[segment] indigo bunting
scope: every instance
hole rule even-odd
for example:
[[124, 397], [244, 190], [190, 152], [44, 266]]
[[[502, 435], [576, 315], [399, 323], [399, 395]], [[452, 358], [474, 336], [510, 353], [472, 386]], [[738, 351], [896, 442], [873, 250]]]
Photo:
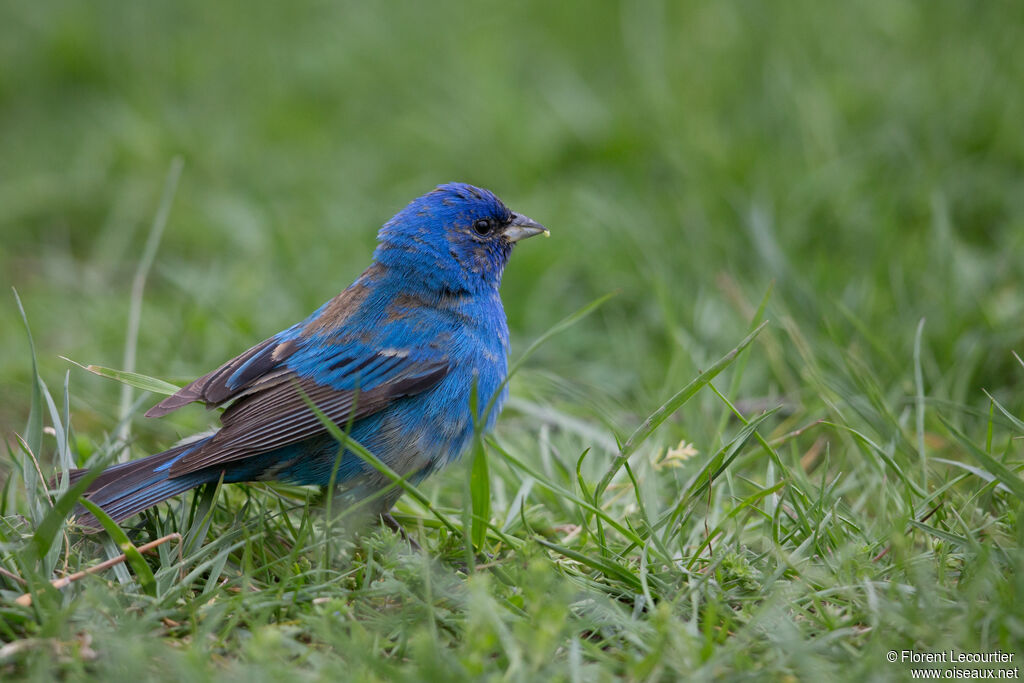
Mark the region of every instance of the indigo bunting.
[[[415, 483], [457, 458], [471, 442], [475, 421], [484, 430], [492, 428], [505, 399], [509, 332], [499, 290], [503, 270], [517, 241], [548, 232], [541, 224], [510, 210], [489, 190], [452, 182], [416, 199], [381, 227], [372, 264], [347, 288], [302, 321], [265, 340], [158, 403], [145, 414], [157, 418], [197, 400], [211, 407], [226, 404], [219, 430], [151, 456], [110, 467], [93, 480], [84, 496], [119, 522], [177, 494], [210, 482], [280, 481], [303, 485], [328, 485], [337, 466], [335, 480], [348, 495], [358, 499], [382, 490], [392, 482], [348, 449], [339, 457], [340, 446], [306, 402], [305, 396], [342, 429], [351, 424], [350, 435], [396, 472]], [[403, 491], [397, 486], [377, 501], [377, 511], [384, 515]], [[471, 412], [471, 387], [477, 383], [477, 419]], [[79, 522], [96, 530], [99, 521], [85, 513]], [[483, 414], [489, 399], [497, 393], [490, 414]], [[74, 470], [70, 480], [81, 478], [86, 470]]]

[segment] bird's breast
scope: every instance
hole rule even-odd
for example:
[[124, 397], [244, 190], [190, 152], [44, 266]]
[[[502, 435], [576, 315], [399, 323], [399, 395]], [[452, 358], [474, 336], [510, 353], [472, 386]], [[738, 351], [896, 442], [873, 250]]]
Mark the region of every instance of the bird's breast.
[[448, 363], [448, 374], [430, 390], [394, 402], [382, 417], [374, 436], [378, 451], [390, 455], [388, 464], [401, 473], [436, 469], [458, 458], [471, 443], [475, 429], [486, 431], [492, 428], [503, 405], [507, 390], [502, 386], [507, 373], [508, 333], [504, 313], [498, 299], [496, 307], [491, 300], [482, 305], [467, 301], [452, 310], [453, 315], [443, 315], [447, 324], [442, 325], [443, 351]]

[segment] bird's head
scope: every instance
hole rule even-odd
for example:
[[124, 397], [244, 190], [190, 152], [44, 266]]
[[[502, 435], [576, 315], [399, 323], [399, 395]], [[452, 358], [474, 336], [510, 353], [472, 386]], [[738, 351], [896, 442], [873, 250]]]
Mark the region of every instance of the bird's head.
[[448, 183], [413, 201], [383, 226], [378, 235], [379, 244], [375, 252], [376, 261], [402, 277], [417, 280], [423, 285], [437, 291], [465, 292], [479, 292], [497, 288], [513, 246], [519, 240], [548, 232], [546, 228], [525, 216], [511, 211], [490, 191], [462, 183]]

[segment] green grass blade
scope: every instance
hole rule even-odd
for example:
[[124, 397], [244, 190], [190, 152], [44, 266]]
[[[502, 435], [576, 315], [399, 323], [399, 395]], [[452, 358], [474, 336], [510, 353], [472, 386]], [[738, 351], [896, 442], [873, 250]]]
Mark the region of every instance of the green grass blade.
[[[42, 447], [43, 415], [42, 395], [41, 386], [42, 381], [39, 373], [35, 346], [25, 311], [17, 290], [12, 288], [12, 290], [27, 337], [30, 351], [32, 384], [29, 415], [25, 430], [24, 439], [29, 451], [38, 457]], [[35, 468], [26, 460], [22, 468], [28, 494], [34, 497], [38, 483]]]
[[183, 540], [186, 555], [195, 551], [206, 537], [212, 520], [215, 504], [223, 484], [224, 473], [222, 472], [217, 482], [206, 484], [202, 490], [193, 516], [192, 523]]
[[62, 528], [66, 519], [73, 509], [81, 494], [85, 492], [94, 479], [103, 471], [100, 467], [88, 472], [80, 479], [70, 486], [66, 492], [58, 498], [54, 505], [38, 525], [32, 537], [31, 544], [34, 549], [39, 560], [43, 560], [51, 547], [55, 538]]
[[93, 364], [84, 365], [67, 358], [61, 357], [65, 360], [96, 375], [117, 381], [124, 384], [160, 395], [172, 395], [181, 388], [174, 384], [138, 373], [113, 369]]
[[474, 440], [470, 472], [470, 486], [473, 515], [471, 530], [473, 544], [478, 550], [482, 549], [488, 531], [487, 522], [490, 517], [490, 497], [489, 474], [486, 451], [481, 438], [477, 435]]
[[1023, 421], [1015, 416], [990, 394], [987, 390], [983, 390], [983, 393], [989, 398], [991, 402], [1010, 422], [1017, 431], [1024, 432], [1024, 421]]
[[[1011, 490], [1004, 484], [999, 482], [995, 476], [985, 469], [971, 465], [959, 461], [942, 458], [932, 458], [933, 462], [944, 464], [961, 469], [989, 483], [995, 484], [998, 489], [1009, 493]], [[948, 484], [943, 488], [950, 486]], [[931, 497], [934, 497], [934, 492]]]
[[643, 587], [639, 578], [629, 569], [609, 560], [580, 552], [575, 550], [549, 541], [541, 537], [537, 537], [536, 541], [543, 546], [579, 563], [591, 568], [610, 578], [614, 578], [626, 584], [634, 591], [641, 591]]
[[655, 527], [660, 528], [667, 522], [670, 529], [675, 526], [677, 521], [689, 505], [702, 497], [707, 490], [728, 468], [732, 464], [755, 433], [760, 425], [777, 412], [777, 409], [763, 413], [747, 423], [734, 438], [720, 449], [713, 457], [708, 460], [695, 477], [679, 503], [671, 510], [665, 514]]
[[716, 527], [706, 534], [705, 540], [697, 548], [686, 567], [691, 570], [699, 560], [703, 552], [719, 534], [724, 532], [727, 522], [733, 519], [741, 512], [749, 508], [765, 497], [782, 490], [788, 484], [784, 479], [769, 487], [758, 490], [753, 494], [745, 498], [735, 505]]
[[925, 447], [925, 412], [926, 404], [924, 388], [923, 372], [921, 362], [921, 343], [925, 321], [922, 317], [917, 327], [914, 340], [913, 355], [915, 394], [915, 428], [917, 439], [917, 446], [922, 472], [922, 489], [928, 490], [928, 462], [927, 451]]
[[947, 429], [966, 449], [968, 454], [972, 456], [982, 467], [1010, 489], [1018, 500], [1024, 499], [1024, 480], [1023, 478], [970, 441], [969, 438], [941, 415], [938, 415], [939, 419]]
[[407, 477], [400, 475], [375, 455], [339, 428], [337, 424], [330, 420], [316, 404], [312, 402], [306, 394], [299, 389], [301, 395], [306, 404], [314, 413], [321, 422], [329, 434], [345, 448], [362, 459], [372, 467], [392, 481], [396, 485], [400, 487], [435, 516], [448, 530], [459, 537], [462, 537], [462, 530], [432, 504], [429, 499], [412, 484], [407, 481]]
[[95, 516], [114, 542], [125, 556], [127, 563], [132, 567], [140, 586], [147, 595], [156, 597], [156, 580], [147, 562], [128, 538], [124, 531], [98, 506], [85, 498], [78, 501], [91, 513]]
[[623, 463], [659, 426], [722, 371], [735, 361], [738, 355], [752, 343], [770, 321], [764, 321], [758, 326], [734, 348], [713, 364], [706, 371], [702, 372], [655, 411], [636, 429], [623, 445], [619, 453], [600, 482], [595, 492], [595, 497], [599, 499]]
[[[768, 303], [774, 290], [774, 281], [772, 281], [767, 288], [753, 317], [748, 328], [750, 334], [754, 332], [758, 325], [762, 324]], [[731, 378], [728, 393], [731, 397], [738, 392], [746, 366], [751, 356], [741, 356], [736, 365], [735, 371]], [[730, 411], [723, 411], [715, 433], [724, 434], [729, 417]]]
[[[184, 164], [182, 156], [176, 156], [172, 160], [167, 172], [159, 205], [151, 223], [147, 239], [132, 282], [128, 319], [125, 332], [125, 341], [122, 365], [127, 372], [135, 372], [135, 367], [144, 291], [149, 272], [155, 259], [170, 213], [171, 208]], [[129, 436], [131, 407], [132, 403], [132, 384], [122, 383], [119, 415], [122, 423], [118, 436], [122, 442], [126, 442]]]
[[477, 377], [474, 373], [469, 400], [470, 412], [474, 419], [473, 426], [473, 434], [470, 457], [471, 461], [467, 476], [468, 505], [463, 508], [463, 527], [470, 530], [467, 540], [466, 555], [467, 565], [472, 568], [475, 564], [474, 550], [481, 551], [487, 535], [490, 513], [490, 486], [488, 466], [479, 421], [475, 418], [478, 414], [478, 386]]
[[594, 514], [625, 537], [631, 542], [642, 546], [644, 542], [643, 538], [639, 536], [599, 507], [577, 496], [573, 493], [542, 475], [525, 463], [497, 445], [492, 443], [496, 451], [504, 457], [506, 461], [527, 474], [533, 478], [536, 485], [544, 488]]
[[955, 534], [918, 522], [915, 520], [910, 520], [909, 525], [949, 543], [959, 547], [970, 546], [972, 543], [969, 538]]

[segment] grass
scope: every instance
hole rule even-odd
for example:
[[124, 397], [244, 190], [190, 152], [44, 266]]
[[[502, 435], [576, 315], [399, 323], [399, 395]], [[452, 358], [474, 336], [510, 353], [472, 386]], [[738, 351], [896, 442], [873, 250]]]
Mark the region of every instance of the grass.
[[[1021, 523], [1024, 348], [1023, 25], [1019, 3], [879, 2], [852, 5], [715, 3], [462, 5], [453, 1], [421, 6], [222, 4], [27, 3], [4, 9], [0, 29], [0, 280], [17, 291], [35, 343], [33, 355], [14, 296], [0, 307], [0, 419], [8, 451], [0, 463], [0, 678], [268, 679], [282, 678], [647, 680], [745, 678], [907, 680], [911, 666], [885, 661], [889, 650], [1003, 652], [1024, 656], [1024, 534]], [[456, 178], [484, 185], [552, 229], [552, 239], [518, 248], [502, 285], [517, 359], [532, 349], [511, 382], [512, 398], [495, 431], [457, 465], [402, 496], [396, 515], [422, 552], [349, 510], [325, 512], [313, 490], [267, 485], [211, 487], [180, 497], [97, 542], [67, 527], [71, 496], [46, 497], [40, 481], [67, 467], [150, 453], [211, 424], [211, 415], [195, 408], [157, 422], [139, 417], [155, 396], [91, 374], [60, 357], [182, 383], [298, 319], [351, 281], [368, 261], [376, 226], [429, 186]], [[123, 553], [127, 561], [55, 591], [48, 582]], [[132, 549], [174, 533], [181, 536], [139, 556]], [[167, 190], [177, 156], [184, 161], [172, 200]], [[768, 323], [741, 353], [729, 354], [764, 321]], [[585, 317], [572, 314], [614, 291]]]

